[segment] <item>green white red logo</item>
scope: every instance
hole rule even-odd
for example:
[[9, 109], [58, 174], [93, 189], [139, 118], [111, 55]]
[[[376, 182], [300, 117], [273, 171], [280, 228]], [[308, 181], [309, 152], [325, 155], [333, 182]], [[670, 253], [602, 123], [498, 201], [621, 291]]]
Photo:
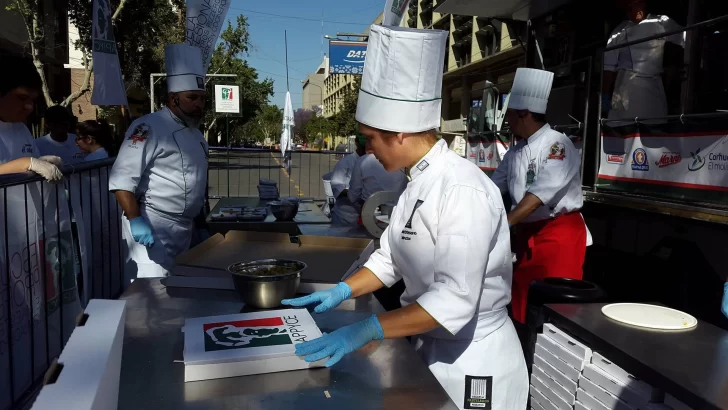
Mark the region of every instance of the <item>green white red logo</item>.
[[258, 319], [212, 323], [203, 324], [205, 347], [205, 351], [212, 351], [259, 347], [293, 344], [287, 327], [281, 317], [274, 317], [270, 318]]
[[221, 96], [222, 100], [225, 100], [232, 101], [234, 97], [233, 96], [233, 89], [231, 88], [223, 88], [225, 87], [221, 88]]

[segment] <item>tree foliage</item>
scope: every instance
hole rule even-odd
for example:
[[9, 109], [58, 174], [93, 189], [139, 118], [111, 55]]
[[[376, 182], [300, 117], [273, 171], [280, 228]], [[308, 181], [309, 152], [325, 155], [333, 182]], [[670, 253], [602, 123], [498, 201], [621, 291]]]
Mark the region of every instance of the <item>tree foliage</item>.
[[330, 118], [332, 125], [332, 132], [336, 135], [344, 137], [356, 135], [358, 131], [358, 124], [355, 118], [359, 91], [361, 84], [361, 78], [357, 77], [352, 84], [351, 88], [344, 89], [340, 109], [335, 115]]
[[306, 125], [315, 115], [314, 111], [302, 108], [298, 108], [294, 113], [294, 134], [296, 138], [302, 141], [307, 141], [308, 139]]
[[[238, 129], [258, 116], [259, 112], [265, 112], [268, 116], [271, 112], [267, 105], [268, 100], [273, 94], [273, 80], [267, 78], [260, 81], [256, 70], [248, 65], [244, 58], [248, 52], [250, 43], [247, 19], [242, 15], [238, 15], [234, 27], [230, 21], [221, 34], [219, 43], [214, 51], [208, 72], [215, 74], [236, 74], [236, 78], [219, 78], [209, 77], [209, 85], [219, 84], [238, 85], [241, 99], [241, 115], [229, 118], [230, 133], [240, 134]], [[210, 92], [208, 100], [208, 108], [205, 121], [207, 131], [217, 134], [224, 130], [222, 119], [214, 112], [213, 99], [214, 95]], [[227, 144], [226, 138], [223, 134], [223, 142]], [[250, 131], [253, 126], [249, 126], [245, 130]], [[278, 125], [280, 129], [282, 118]]]
[[312, 144], [316, 141], [320, 141], [325, 137], [331, 134], [334, 130], [334, 124], [326, 118], [322, 116], [316, 116], [311, 119], [306, 125], [307, 135], [306, 141]]
[[278, 143], [282, 130], [283, 113], [281, 109], [274, 105], [266, 105], [260, 107], [255, 117], [246, 123], [243, 128], [246, 140], [251, 141], [264, 142], [268, 140], [273, 144]]

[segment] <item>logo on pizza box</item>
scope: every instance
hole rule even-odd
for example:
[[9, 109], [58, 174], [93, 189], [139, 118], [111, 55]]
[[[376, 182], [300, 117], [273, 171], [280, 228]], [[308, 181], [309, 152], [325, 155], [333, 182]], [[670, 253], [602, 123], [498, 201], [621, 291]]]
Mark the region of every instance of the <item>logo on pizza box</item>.
[[281, 317], [276, 317], [209, 323], [203, 324], [205, 351], [213, 351], [287, 345], [308, 341], [308, 337], [304, 332], [296, 316], [289, 316]]

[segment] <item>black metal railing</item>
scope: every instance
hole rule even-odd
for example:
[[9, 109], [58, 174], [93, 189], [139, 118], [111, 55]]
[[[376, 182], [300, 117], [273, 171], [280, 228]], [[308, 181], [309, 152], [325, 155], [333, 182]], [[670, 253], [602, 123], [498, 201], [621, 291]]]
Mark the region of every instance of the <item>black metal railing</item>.
[[332, 171], [338, 160], [347, 153], [332, 151], [289, 151], [284, 158], [279, 150], [243, 148], [210, 147], [210, 155], [208, 175], [208, 196], [212, 198], [250, 196], [258, 196], [257, 186], [260, 177], [277, 181], [281, 196], [291, 196], [310, 197], [317, 200], [324, 200], [326, 197], [321, 176]]
[[108, 175], [114, 159], [106, 159], [63, 168], [65, 178], [62, 183], [52, 184], [35, 175], [23, 174], [0, 176], [0, 241], [2, 245], [0, 255], [0, 410], [21, 408], [31, 400], [52, 360], [60, 354], [76, 324], [76, 318], [91, 298], [117, 298], [123, 288], [123, 265], [120, 218], [121, 212], [108, 188]]

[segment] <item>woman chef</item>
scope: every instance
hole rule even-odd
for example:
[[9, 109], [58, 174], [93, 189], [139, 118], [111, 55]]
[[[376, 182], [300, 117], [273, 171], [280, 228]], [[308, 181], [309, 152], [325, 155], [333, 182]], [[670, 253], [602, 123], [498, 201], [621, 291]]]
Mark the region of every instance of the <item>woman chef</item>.
[[510, 297], [512, 267], [508, 225], [499, 190], [475, 165], [451, 152], [444, 141], [437, 141], [435, 131], [440, 121], [443, 64], [447, 32], [376, 26], [371, 29], [356, 116], [360, 132], [366, 136], [368, 148], [389, 172], [406, 167], [409, 183], [391, 216], [391, 224], [381, 237], [381, 246], [361, 269], [334, 288], [283, 302], [294, 307], [318, 303], [314, 310], [319, 313], [334, 308], [346, 299], [367, 294], [403, 279], [407, 288], [401, 299], [403, 307], [339, 329], [318, 339], [297, 345], [296, 352], [310, 362], [330, 357], [325, 365], [332, 366], [344, 356], [374, 340], [412, 336], [415, 348], [451, 398], [461, 409], [486, 408], [508, 410], [525, 408], [529, 388], [524, 358], [518, 338], [506, 310]]
[[126, 283], [138, 277], [154, 277], [167, 276], [174, 265], [174, 258], [189, 247], [194, 225], [193, 219], [198, 215], [203, 205], [206, 185], [208, 158], [208, 146], [198, 127], [204, 112], [205, 96], [204, 71], [200, 49], [186, 44], [173, 44], [165, 48], [169, 105], [161, 110], [142, 117], [132, 123], [112, 169], [109, 180], [109, 190], [114, 193], [124, 212], [122, 219], [122, 234], [128, 250], [125, 266], [125, 277]]

